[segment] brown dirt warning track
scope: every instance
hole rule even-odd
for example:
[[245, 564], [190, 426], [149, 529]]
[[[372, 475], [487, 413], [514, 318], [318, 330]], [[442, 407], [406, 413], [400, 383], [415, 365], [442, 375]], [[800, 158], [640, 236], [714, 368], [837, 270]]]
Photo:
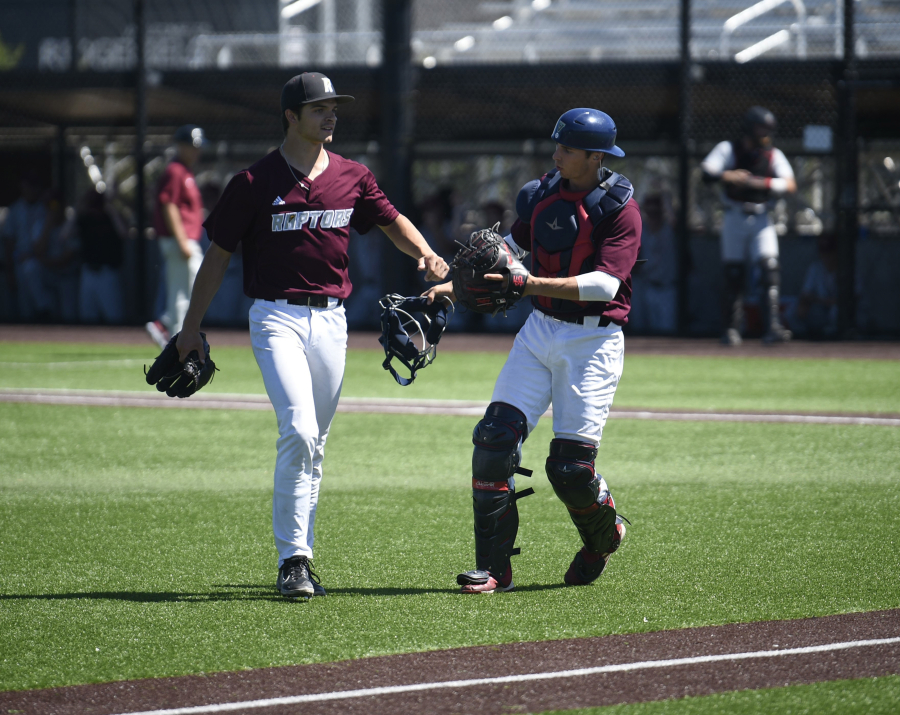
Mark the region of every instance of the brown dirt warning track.
[[900, 674], [900, 613], [899, 609], [796, 620], [735, 624], [648, 633], [487, 646], [378, 657], [332, 663], [182, 677], [140, 680], [29, 691], [0, 693], [0, 712], [16, 712], [25, 715], [112, 715], [126, 713], [177, 715], [225, 712], [267, 715], [353, 713], [380, 715], [404, 713], [521, 713], [651, 701], [724, 692]]

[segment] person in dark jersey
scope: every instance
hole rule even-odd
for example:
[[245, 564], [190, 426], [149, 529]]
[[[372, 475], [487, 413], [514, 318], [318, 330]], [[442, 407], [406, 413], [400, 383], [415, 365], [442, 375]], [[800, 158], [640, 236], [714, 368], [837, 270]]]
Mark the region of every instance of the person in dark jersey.
[[377, 225], [400, 250], [415, 259], [428, 280], [440, 280], [448, 273], [447, 263], [434, 252], [411, 222], [394, 208], [378, 186], [370, 169], [324, 149], [334, 133], [338, 106], [354, 100], [349, 95], [337, 95], [329, 78], [314, 71], [293, 77], [284, 86], [281, 97], [284, 144], [252, 166], [234, 176], [204, 224], [211, 242], [196, 280], [190, 304], [177, 345], [182, 360], [194, 349], [203, 356], [199, 325], [239, 243], [243, 246], [244, 293], [255, 299], [249, 314], [252, 347], [276, 415], [279, 432], [274, 480], [273, 527], [279, 565], [277, 587], [283, 595], [304, 597], [326, 594], [309, 564], [313, 557], [314, 527], [326, 438], [337, 407], [345, 365], [347, 326], [343, 302], [352, 293], [348, 272], [349, 228], [364, 234]]
[[[531, 488], [516, 494], [514, 474], [531, 472], [520, 467], [522, 444], [552, 403], [554, 433], [545, 470], [555, 492], [566, 507], [583, 543], [563, 578], [567, 585], [587, 585], [598, 578], [626, 532], [604, 478], [596, 472], [594, 464], [603, 429], [623, 368], [624, 342], [622, 327], [627, 323], [631, 297], [631, 273], [640, 250], [641, 218], [630, 181], [602, 166], [605, 155], [625, 156], [616, 143], [616, 126], [610, 117], [597, 109], [579, 108], [563, 113], [550, 137], [558, 143], [553, 158], [556, 169], [522, 187], [515, 204], [518, 217], [505, 240], [516, 254], [532, 253], [532, 268], [524, 292], [532, 297], [534, 309], [519, 333], [495, 386], [489, 407], [473, 432], [473, 493], [476, 569], [456, 577], [463, 593], [489, 593], [514, 589], [510, 557], [518, 552], [514, 545], [518, 527], [517, 499], [531, 493]], [[425, 292], [431, 298], [454, 297], [452, 283], [444, 283]]]

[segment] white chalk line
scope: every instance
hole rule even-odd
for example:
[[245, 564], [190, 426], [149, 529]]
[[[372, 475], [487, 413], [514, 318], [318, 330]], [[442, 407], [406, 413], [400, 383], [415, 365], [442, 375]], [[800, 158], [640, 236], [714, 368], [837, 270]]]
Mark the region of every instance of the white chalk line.
[[570, 670], [440, 682], [430, 682], [291, 696], [238, 702], [124, 713], [118, 715], [192, 715], [202, 713], [210, 713], [346, 699], [350, 699], [430, 690], [460, 688], [576, 677], [610, 673], [674, 667], [698, 664], [827, 652], [848, 649], [900, 643], [900, 637], [853, 641], [795, 648], [702, 656], [618, 664]]
[[[147, 392], [26, 388], [0, 388], [0, 402], [9, 402], [90, 406], [188, 408], [201, 409], [272, 410], [268, 397], [261, 394], [214, 393], [208, 394], [200, 393], [186, 400], [174, 400], [150, 388]], [[900, 418], [894, 417], [771, 413], [767, 414], [731, 412], [677, 412], [613, 407], [608, 415], [612, 419], [627, 419], [672, 421], [748, 422], [879, 426], [900, 427]], [[342, 397], [338, 406], [339, 413], [358, 413], [436, 415], [481, 417], [489, 403], [485, 401]], [[548, 409], [544, 416], [552, 416], [552, 409]]]
[[56, 369], [69, 368], [83, 366], [91, 367], [104, 366], [125, 366], [145, 364], [152, 364], [153, 360], [131, 358], [127, 359], [87, 360], [82, 360], [50, 362], [0, 362], [0, 368], [43, 368]]

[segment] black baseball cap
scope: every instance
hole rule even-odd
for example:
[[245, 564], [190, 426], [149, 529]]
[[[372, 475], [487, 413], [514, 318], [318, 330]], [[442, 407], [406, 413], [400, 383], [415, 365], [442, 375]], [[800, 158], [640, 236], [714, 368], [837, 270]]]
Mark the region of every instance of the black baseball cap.
[[315, 72], [305, 72], [290, 79], [283, 87], [281, 97], [281, 107], [282, 111], [296, 107], [304, 104], [322, 100], [334, 100], [341, 104], [354, 101], [354, 97], [347, 95], [337, 95], [330, 79], [321, 73]]

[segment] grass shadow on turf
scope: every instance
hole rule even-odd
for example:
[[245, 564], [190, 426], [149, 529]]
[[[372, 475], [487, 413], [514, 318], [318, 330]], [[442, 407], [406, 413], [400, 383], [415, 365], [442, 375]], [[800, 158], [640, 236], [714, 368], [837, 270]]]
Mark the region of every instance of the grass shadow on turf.
[[[63, 593], [49, 594], [0, 594], [0, 601], [42, 601], [113, 600], [146, 603], [213, 602], [228, 601], [258, 601], [263, 600], [282, 601], [286, 598], [277, 592], [273, 585], [249, 584], [222, 584], [221, 589], [236, 589], [231, 591], [189, 592], [173, 592], [109, 591]], [[373, 596], [397, 596], [448, 593], [456, 593], [458, 589], [434, 588], [386, 588], [327, 588], [328, 593], [332, 595]]]
[[0, 601], [26, 601], [113, 600], [148, 603], [211, 602], [245, 600], [265, 600], [280, 601], [285, 599], [270, 586], [256, 588], [256, 593], [222, 591], [202, 593], [196, 592], [147, 592], [109, 591], [48, 594], [18, 594], [14, 595], [0, 594]]

